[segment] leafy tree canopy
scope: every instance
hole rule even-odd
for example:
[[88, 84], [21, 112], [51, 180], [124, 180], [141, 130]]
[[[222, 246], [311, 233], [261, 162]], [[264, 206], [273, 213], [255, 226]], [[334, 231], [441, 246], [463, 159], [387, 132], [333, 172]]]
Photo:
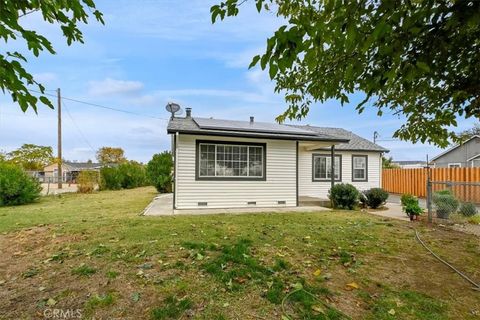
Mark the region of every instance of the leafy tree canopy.
[[312, 103], [336, 98], [342, 105], [349, 102], [349, 95], [355, 92], [363, 92], [366, 98], [356, 106], [358, 112], [362, 112], [368, 102], [378, 109], [378, 115], [387, 112], [405, 116], [405, 123], [395, 131], [394, 137], [415, 142], [431, 142], [442, 147], [448, 146], [448, 138], [457, 139], [455, 133], [447, 128], [456, 125], [457, 116], [480, 118], [480, 1], [470, 0], [437, 0], [415, 1], [383, 0], [256, 0], [250, 1], [226, 0], [211, 8], [212, 21], [238, 15], [241, 4], [254, 3], [259, 12], [272, 12], [289, 22], [281, 27], [268, 39], [265, 53], [254, 57], [250, 67], [260, 64], [262, 69], [268, 68], [270, 78], [276, 82], [275, 91], [284, 93], [289, 108], [276, 119], [281, 122], [287, 119], [300, 119], [306, 116]]
[[[96, 8], [93, 0], [5, 0], [0, 2], [0, 38], [7, 44], [14, 41], [22, 40], [27, 44], [28, 50], [38, 57], [43, 50], [55, 55], [55, 51], [50, 41], [44, 36], [31, 29], [24, 27], [24, 16], [38, 11], [46, 22], [58, 25], [61, 29], [68, 45], [77, 42], [83, 43], [83, 34], [77, 26], [82, 23], [87, 24], [90, 12], [99, 23], [104, 23], [102, 15]], [[26, 57], [17, 51], [0, 50], [0, 88], [4, 93], [8, 92], [14, 102], [18, 103], [24, 112], [30, 107], [36, 111], [38, 101], [52, 108], [53, 106], [46, 96], [42, 95], [38, 98], [29, 92], [28, 86], [36, 86], [43, 94], [45, 89], [41, 84], [37, 82], [24, 66], [27, 62]]]
[[457, 134], [458, 138], [462, 141], [463, 141], [467, 140], [476, 135], [480, 136], [480, 123], [475, 123], [473, 127], [469, 129], [463, 131]]
[[126, 159], [124, 155], [124, 151], [122, 148], [116, 147], [101, 147], [97, 152], [96, 157], [98, 161], [102, 164], [117, 163], [122, 163], [126, 161]]
[[399, 166], [393, 162], [393, 158], [391, 157], [388, 158], [384, 156], [382, 156], [382, 168], [387, 169], [399, 168]]
[[44, 167], [54, 162], [55, 159], [53, 155], [53, 151], [52, 147], [46, 146], [41, 146], [33, 144], [23, 144], [20, 148], [10, 152], [6, 156], [6, 160], [9, 162], [14, 163], [22, 167], [26, 170], [43, 170]]

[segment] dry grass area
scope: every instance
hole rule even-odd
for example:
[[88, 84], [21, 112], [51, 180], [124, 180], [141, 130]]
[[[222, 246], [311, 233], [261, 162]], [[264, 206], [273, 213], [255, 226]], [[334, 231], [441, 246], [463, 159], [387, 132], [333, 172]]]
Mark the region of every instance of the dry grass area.
[[[46, 310], [77, 310], [84, 319], [341, 319], [480, 319], [480, 292], [473, 291], [467, 283], [433, 258], [416, 242], [410, 223], [390, 220], [360, 212], [341, 211], [310, 213], [145, 217], [137, 216], [154, 196], [153, 188], [141, 188], [132, 190], [94, 193], [90, 195], [70, 194], [43, 198], [39, 203], [18, 207], [0, 208], [0, 319], [44, 319]], [[447, 230], [429, 228], [416, 223], [426, 244], [480, 282], [480, 242], [478, 237]]]

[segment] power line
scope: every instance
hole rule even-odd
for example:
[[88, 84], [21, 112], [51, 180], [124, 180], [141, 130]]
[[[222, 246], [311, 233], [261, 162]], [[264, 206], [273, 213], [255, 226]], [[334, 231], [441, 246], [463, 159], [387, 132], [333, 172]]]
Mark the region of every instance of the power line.
[[66, 111], [67, 111], [67, 114], [72, 122], [76, 128], [78, 130], [79, 134], [84, 141], [94, 153], [96, 152], [89, 141], [83, 133], [79, 126], [78, 125], [73, 118], [66, 103], [64, 102], [65, 98], [62, 97], [63, 105], [64, 106]]
[[[152, 116], [125, 110], [111, 107], [89, 102], [71, 98], [69, 98], [62, 96], [62, 100], [68, 100], [74, 102], [83, 104], [99, 108], [106, 109], [114, 111], [121, 112], [138, 116], [141, 116], [155, 119], [160, 120], [169, 121], [169, 119]], [[34, 92], [48, 96], [56, 97], [56, 95], [41, 92], [36, 90], [30, 89], [30, 91]]]

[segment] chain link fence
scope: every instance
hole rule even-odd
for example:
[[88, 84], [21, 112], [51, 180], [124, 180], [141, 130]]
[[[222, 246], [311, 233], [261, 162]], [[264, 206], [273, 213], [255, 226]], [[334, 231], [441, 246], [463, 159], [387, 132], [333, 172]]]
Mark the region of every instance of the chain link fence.
[[450, 219], [453, 214], [459, 214], [465, 217], [472, 217], [480, 211], [480, 182], [435, 181], [427, 180], [427, 204], [429, 219], [430, 221], [435, 218], [440, 219]]

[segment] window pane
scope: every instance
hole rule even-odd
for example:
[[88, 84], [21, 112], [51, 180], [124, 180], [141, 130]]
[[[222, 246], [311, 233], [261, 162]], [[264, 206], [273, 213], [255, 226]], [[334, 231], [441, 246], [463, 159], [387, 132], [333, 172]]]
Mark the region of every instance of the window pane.
[[200, 144], [199, 161], [199, 176], [226, 177], [249, 177], [247, 176], [259, 177], [263, 177], [263, 148], [261, 147], [241, 145], [213, 144]]
[[[331, 179], [331, 156], [315, 156], [313, 164], [314, 166], [314, 179]], [[335, 179], [340, 181], [341, 163], [341, 156], [335, 156]]]
[[358, 157], [353, 157], [353, 179], [360, 180], [364, 180], [366, 179], [367, 165], [367, 158], [363, 156], [356, 156]]
[[263, 148], [261, 147], [249, 147], [248, 149], [249, 165], [249, 169], [248, 175], [254, 177], [262, 177], [263, 175]]

